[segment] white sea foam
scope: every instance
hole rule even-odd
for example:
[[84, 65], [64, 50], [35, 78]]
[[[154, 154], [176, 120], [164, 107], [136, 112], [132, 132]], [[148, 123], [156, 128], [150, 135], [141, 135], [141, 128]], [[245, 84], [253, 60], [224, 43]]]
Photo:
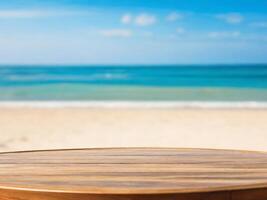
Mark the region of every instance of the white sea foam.
[[[108, 80], [123, 80], [128, 78], [128, 76], [127, 74], [119, 73], [98, 73], [87, 75], [58, 75], [41, 73], [37, 73], [33, 75], [31, 74], [27, 75], [23, 74], [24, 75], [8, 74], [3, 75], [5, 76], [0, 77], [0, 80], [13, 81], [38, 81], [42, 80], [43, 81], [89, 81]], [[2, 74], [1, 72], [0, 75]]]
[[215, 109], [219, 108], [220, 109], [244, 109], [242, 108], [249, 109], [267, 109], [267, 102], [205, 102], [191, 101], [187, 102], [175, 101], [162, 101], [158, 102], [144, 101], [140, 102], [140, 101], [99, 101], [17, 101], [0, 101], [0, 107], [21, 108], [80, 108], [204, 108]]

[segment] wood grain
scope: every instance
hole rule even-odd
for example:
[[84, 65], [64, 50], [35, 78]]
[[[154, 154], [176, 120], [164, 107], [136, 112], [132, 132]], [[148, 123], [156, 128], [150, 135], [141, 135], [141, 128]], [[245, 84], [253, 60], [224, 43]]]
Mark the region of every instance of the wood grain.
[[187, 199], [194, 200], [255, 200], [267, 200], [267, 154], [259, 152], [236, 151], [226, 150], [192, 149], [154, 148], [111, 148], [109, 149], [86, 149], [18, 152], [0, 153], [0, 200], [40, 200], [45, 199], [50, 200], [61, 199], [65, 200], [76, 199], [83, 200], [87, 199], [94, 200], [135, 200], [139, 199], [155, 200], [162, 199], [183, 200]]

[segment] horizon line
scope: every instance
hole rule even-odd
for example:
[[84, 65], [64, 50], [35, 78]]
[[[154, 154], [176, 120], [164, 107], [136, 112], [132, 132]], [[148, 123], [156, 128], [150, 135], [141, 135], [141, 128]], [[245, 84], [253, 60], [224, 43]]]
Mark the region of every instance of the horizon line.
[[43, 67], [158, 67], [165, 66], [169, 67], [182, 66], [222, 66], [228, 65], [229, 66], [240, 65], [244, 66], [251, 65], [267, 65], [267, 61], [266, 63], [256, 63], [250, 62], [252, 63], [187, 63], [167, 64], [163, 64], [165, 63], [159, 64], [78, 64], [72, 63], [74, 64], [60, 64], [56, 63], [44, 64], [26, 64], [1, 64], [0, 62], [0, 67], [36, 67], [34, 66]]

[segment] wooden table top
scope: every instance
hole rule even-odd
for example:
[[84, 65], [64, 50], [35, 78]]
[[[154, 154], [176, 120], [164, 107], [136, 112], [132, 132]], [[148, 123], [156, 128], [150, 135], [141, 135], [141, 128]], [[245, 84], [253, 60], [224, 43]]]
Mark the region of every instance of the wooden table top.
[[14, 152], [6, 153], [0, 153], [0, 191], [10, 190], [27, 191], [35, 191], [54, 193], [91, 194], [133, 195], [138, 194], [174, 194], [208, 192], [212, 192], [267, 188], [267, 154], [258, 152], [223, 150], [195, 149], [157, 148], [100, 148], [98, 149], [83, 149], [44, 151]]

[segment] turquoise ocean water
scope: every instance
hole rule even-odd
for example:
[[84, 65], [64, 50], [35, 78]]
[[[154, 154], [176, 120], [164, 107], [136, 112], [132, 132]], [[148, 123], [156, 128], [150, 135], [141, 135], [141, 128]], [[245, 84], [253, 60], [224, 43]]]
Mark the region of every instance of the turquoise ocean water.
[[267, 65], [181, 65], [177, 66], [0, 66], [0, 101], [143, 101], [149, 101], [158, 102], [163, 101], [180, 102], [267, 102]]

